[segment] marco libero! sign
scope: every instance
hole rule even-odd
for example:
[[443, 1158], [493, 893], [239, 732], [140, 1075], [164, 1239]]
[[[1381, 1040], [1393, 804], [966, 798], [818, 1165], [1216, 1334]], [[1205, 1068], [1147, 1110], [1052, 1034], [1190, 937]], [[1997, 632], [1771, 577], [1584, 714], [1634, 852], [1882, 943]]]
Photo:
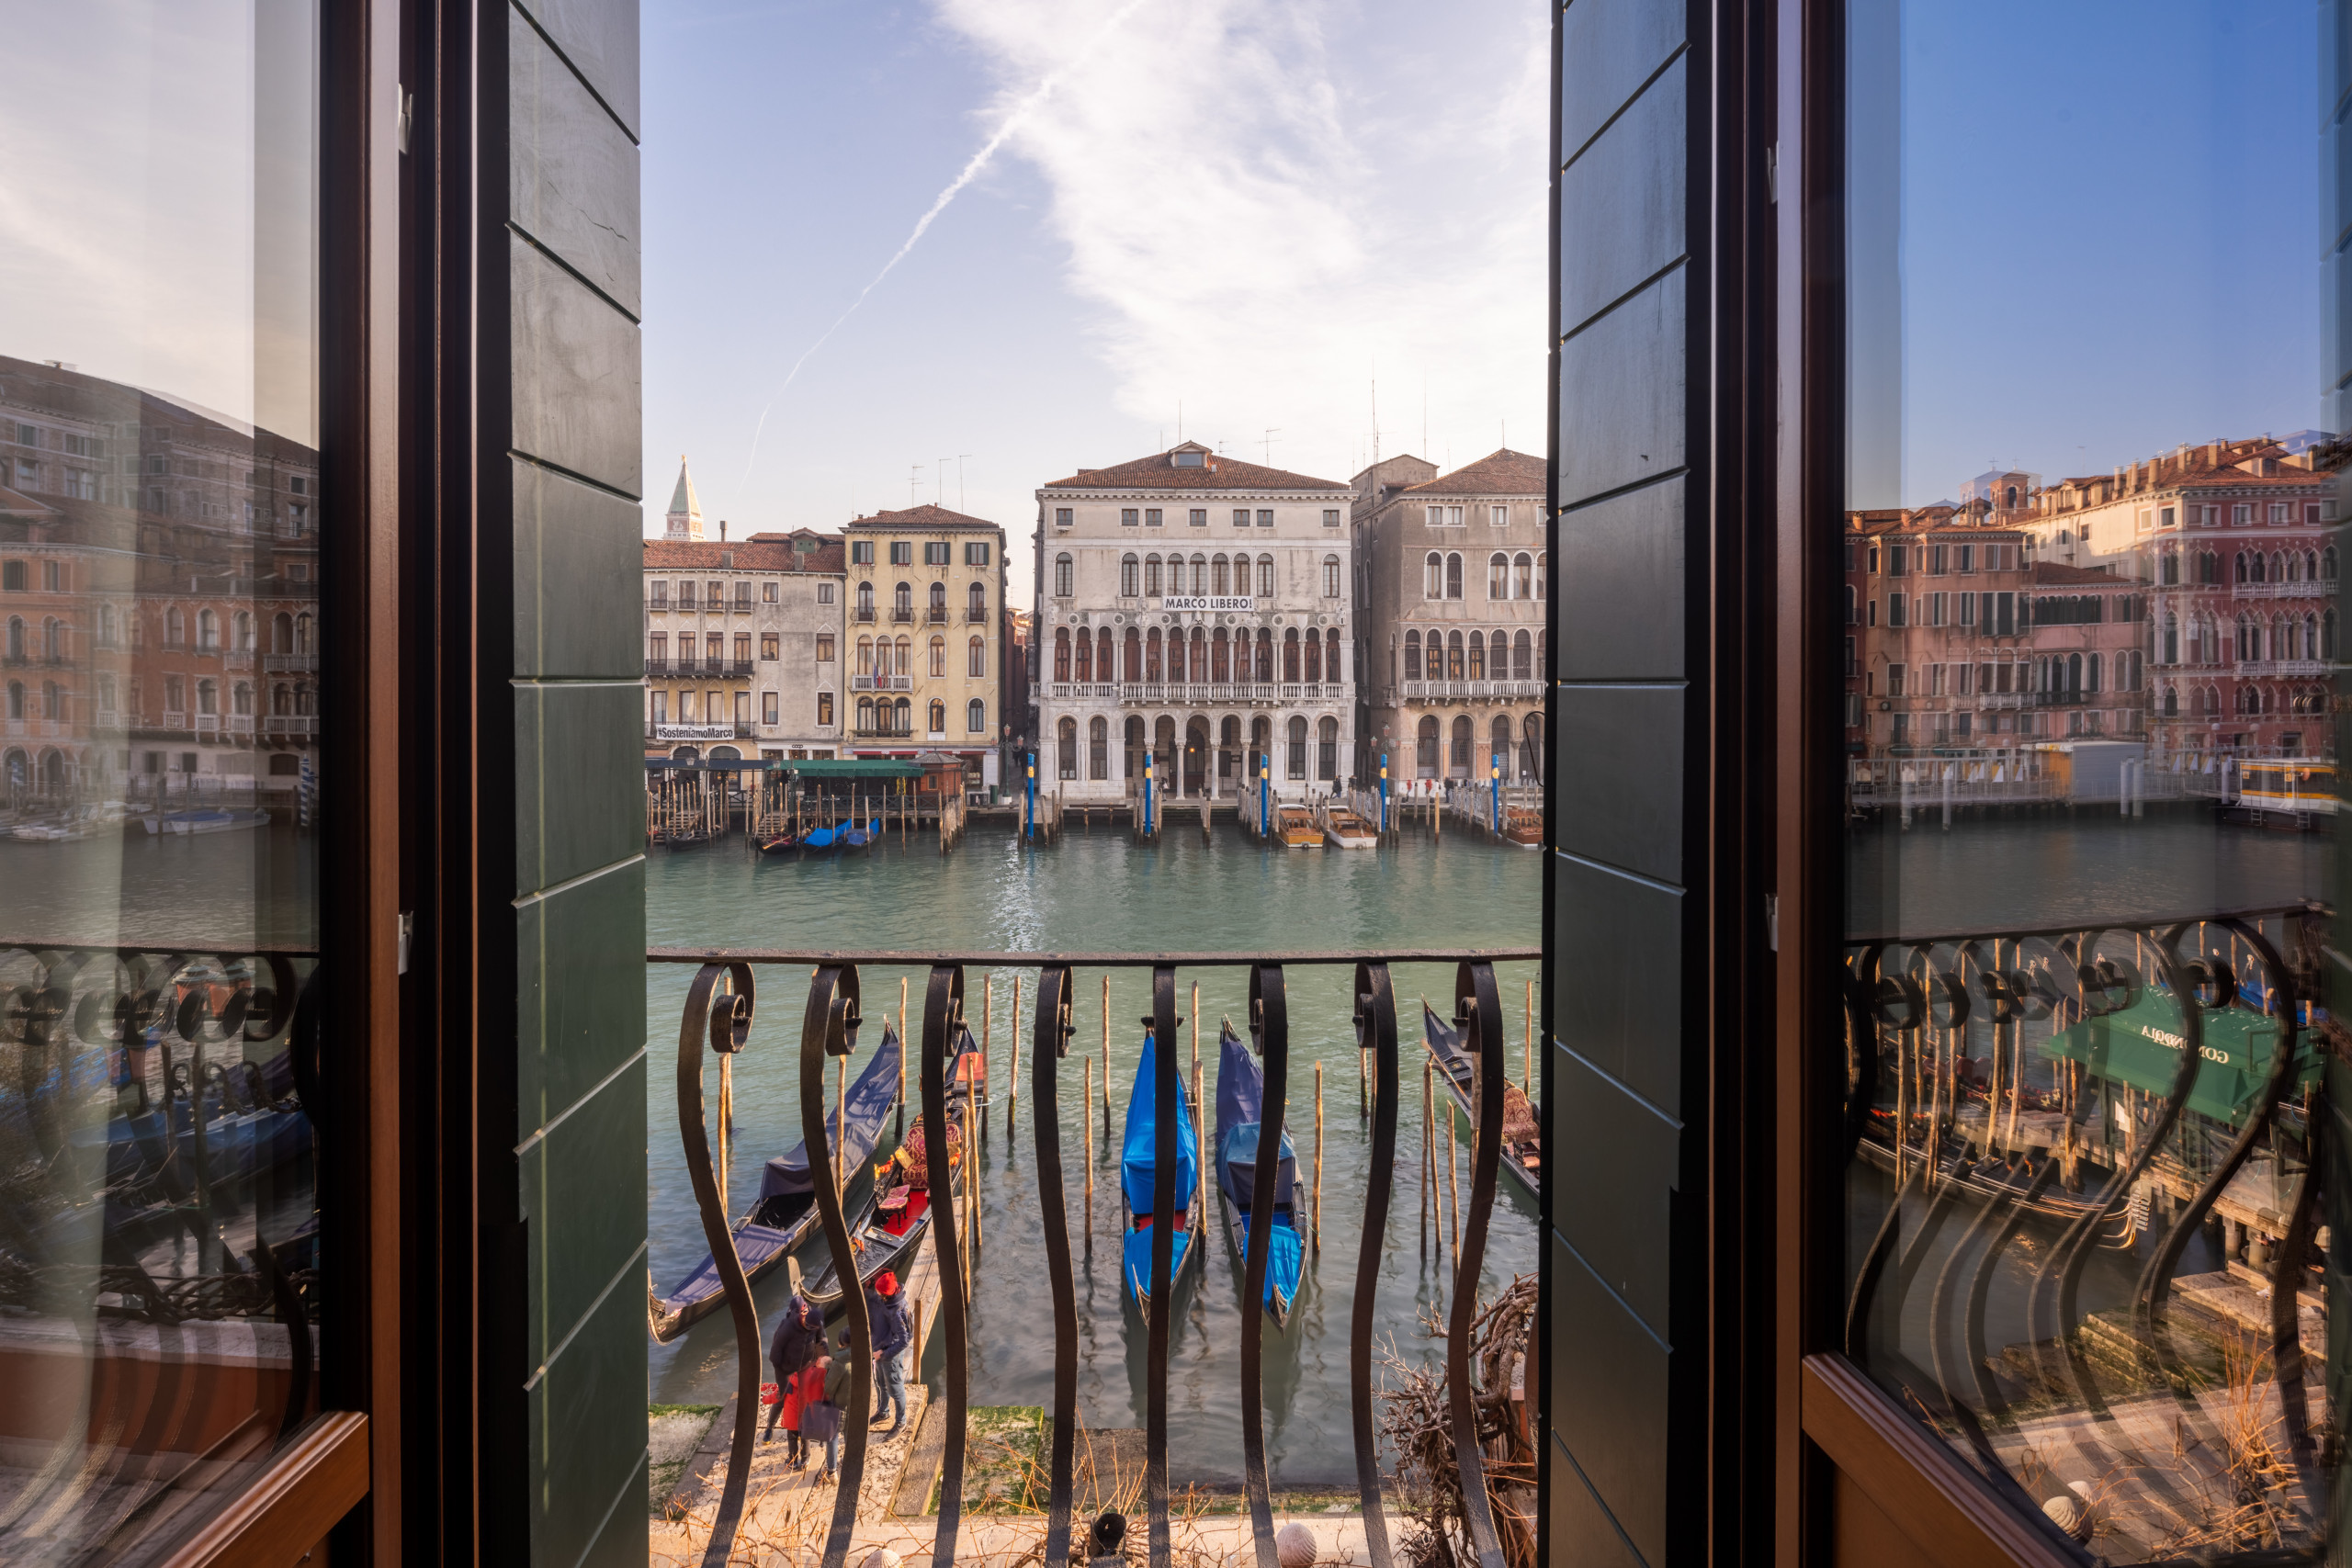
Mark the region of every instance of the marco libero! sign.
[[673, 741], [727, 740], [735, 739], [735, 728], [731, 723], [722, 724], [692, 724], [655, 725], [655, 737], [658, 740]]
[[1189, 612], [1249, 612], [1256, 607], [1256, 600], [1248, 595], [1182, 595], [1163, 597], [1158, 602], [1161, 609], [1168, 611]]

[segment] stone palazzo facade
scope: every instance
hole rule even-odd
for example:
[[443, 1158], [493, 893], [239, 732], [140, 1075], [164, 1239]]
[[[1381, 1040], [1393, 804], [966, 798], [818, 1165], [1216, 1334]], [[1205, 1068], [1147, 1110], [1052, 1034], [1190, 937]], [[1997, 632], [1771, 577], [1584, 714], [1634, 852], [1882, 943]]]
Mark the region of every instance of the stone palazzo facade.
[[1261, 769], [1275, 793], [1291, 798], [1331, 791], [1353, 772], [1356, 676], [1350, 597], [1353, 576], [1347, 484], [1242, 462], [1190, 441], [1159, 454], [1051, 481], [1038, 489], [1036, 613], [1032, 649], [1039, 786], [1075, 801], [1119, 800], [1140, 792], [1148, 758], [1160, 788], [1174, 795], [1221, 799], [1255, 792]]

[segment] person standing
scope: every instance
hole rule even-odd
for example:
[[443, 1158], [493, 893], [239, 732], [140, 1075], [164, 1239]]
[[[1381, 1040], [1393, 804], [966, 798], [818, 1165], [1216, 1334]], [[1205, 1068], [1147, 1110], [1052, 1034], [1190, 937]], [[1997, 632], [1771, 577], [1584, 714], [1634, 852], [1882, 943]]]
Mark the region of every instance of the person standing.
[[801, 1429], [800, 1408], [795, 1392], [795, 1379], [824, 1348], [824, 1330], [821, 1311], [802, 1292], [796, 1292], [773, 1337], [769, 1357], [779, 1392], [778, 1403], [772, 1406], [763, 1441], [772, 1437], [779, 1419], [788, 1433], [787, 1462], [795, 1469], [805, 1468], [807, 1453]]
[[883, 1438], [894, 1437], [902, 1426], [907, 1410], [905, 1355], [911, 1342], [911, 1328], [906, 1305], [894, 1273], [886, 1269], [876, 1275], [866, 1294], [877, 1391], [873, 1426], [882, 1426], [886, 1404], [889, 1411], [889, 1427]]
[[840, 1397], [846, 1388], [847, 1375], [834, 1357], [820, 1354], [796, 1375], [793, 1391], [797, 1397], [801, 1449], [794, 1469], [805, 1468], [810, 1446], [821, 1442], [824, 1446], [824, 1461], [821, 1479], [830, 1484], [836, 1478], [842, 1419]]

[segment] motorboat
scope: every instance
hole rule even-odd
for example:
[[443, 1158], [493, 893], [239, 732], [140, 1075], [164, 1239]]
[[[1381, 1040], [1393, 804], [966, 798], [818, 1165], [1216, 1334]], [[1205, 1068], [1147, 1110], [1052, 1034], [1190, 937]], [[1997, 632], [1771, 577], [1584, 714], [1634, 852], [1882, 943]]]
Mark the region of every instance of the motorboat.
[[1301, 806], [1286, 806], [1277, 808], [1274, 826], [1276, 838], [1285, 848], [1306, 849], [1320, 847], [1325, 843], [1323, 831], [1316, 823], [1313, 812], [1308, 807]]
[[1373, 849], [1377, 847], [1378, 838], [1374, 827], [1358, 813], [1344, 806], [1332, 806], [1325, 814], [1324, 831], [1326, 847], [1340, 849]]

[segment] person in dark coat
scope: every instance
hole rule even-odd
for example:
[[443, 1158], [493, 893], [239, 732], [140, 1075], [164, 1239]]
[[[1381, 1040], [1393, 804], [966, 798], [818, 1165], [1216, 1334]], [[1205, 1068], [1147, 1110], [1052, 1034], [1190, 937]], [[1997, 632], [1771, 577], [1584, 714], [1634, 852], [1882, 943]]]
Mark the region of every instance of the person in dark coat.
[[903, 1294], [893, 1273], [886, 1269], [877, 1274], [866, 1292], [876, 1390], [874, 1426], [883, 1424], [886, 1404], [889, 1410], [889, 1426], [884, 1438], [896, 1435], [904, 1420], [907, 1407], [905, 1353], [911, 1343], [911, 1327]]
[[797, 1398], [801, 1426], [801, 1455], [794, 1468], [804, 1468], [808, 1449], [819, 1442], [824, 1445], [825, 1458], [821, 1479], [830, 1483], [836, 1478], [843, 1416], [842, 1407], [848, 1395], [849, 1376], [842, 1358], [820, 1355], [797, 1373], [794, 1387]]
[[765, 1437], [771, 1437], [780, 1418], [788, 1432], [788, 1461], [796, 1469], [805, 1465], [807, 1454], [800, 1429], [799, 1406], [794, 1393], [795, 1377], [824, 1350], [825, 1336], [821, 1311], [803, 1293], [796, 1293], [772, 1338], [769, 1358], [781, 1397], [771, 1408]]

